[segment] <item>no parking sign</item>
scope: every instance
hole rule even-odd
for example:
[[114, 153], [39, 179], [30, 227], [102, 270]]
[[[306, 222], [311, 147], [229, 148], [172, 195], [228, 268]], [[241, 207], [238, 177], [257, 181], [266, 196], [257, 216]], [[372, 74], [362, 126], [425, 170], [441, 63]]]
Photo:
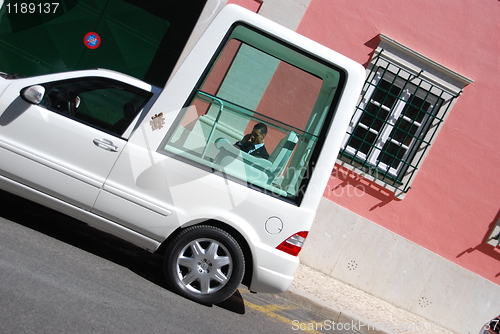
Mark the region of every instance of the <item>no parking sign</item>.
[[84, 38], [84, 44], [90, 49], [95, 49], [99, 47], [101, 43], [101, 38], [97, 33], [93, 32], [90, 32], [86, 34]]

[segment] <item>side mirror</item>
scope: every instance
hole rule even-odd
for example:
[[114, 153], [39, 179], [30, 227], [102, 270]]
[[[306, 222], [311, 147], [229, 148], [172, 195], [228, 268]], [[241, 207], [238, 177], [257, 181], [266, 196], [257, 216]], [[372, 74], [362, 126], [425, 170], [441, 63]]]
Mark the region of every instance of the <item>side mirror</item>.
[[45, 93], [45, 88], [42, 86], [38, 85], [34, 85], [25, 89], [21, 92], [21, 96], [28, 102], [37, 105], [41, 102]]

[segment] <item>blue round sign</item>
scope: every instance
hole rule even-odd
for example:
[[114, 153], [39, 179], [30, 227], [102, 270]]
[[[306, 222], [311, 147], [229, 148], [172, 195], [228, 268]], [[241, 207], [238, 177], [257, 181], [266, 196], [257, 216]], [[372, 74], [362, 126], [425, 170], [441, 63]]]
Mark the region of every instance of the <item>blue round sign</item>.
[[84, 38], [84, 43], [87, 47], [91, 49], [95, 49], [98, 48], [101, 42], [101, 38], [97, 33], [93, 32], [90, 32], [86, 34]]

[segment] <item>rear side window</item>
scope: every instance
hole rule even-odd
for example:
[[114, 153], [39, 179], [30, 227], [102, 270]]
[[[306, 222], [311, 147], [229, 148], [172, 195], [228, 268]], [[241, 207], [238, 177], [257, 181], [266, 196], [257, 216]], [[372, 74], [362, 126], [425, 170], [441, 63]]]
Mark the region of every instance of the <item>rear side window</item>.
[[268, 194], [288, 199], [298, 204], [307, 186], [309, 177], [322, 145], [322, 141], [327, 131], [345, 80], [343, 71], [324, 63], [282, 42], [246, 26], [239, 25], [234, 27], [225, 43], [181, 112], [173, 131], [169, 132], [160, 148], [161, 152], [185, 159], [190, 163], [206, 166]]

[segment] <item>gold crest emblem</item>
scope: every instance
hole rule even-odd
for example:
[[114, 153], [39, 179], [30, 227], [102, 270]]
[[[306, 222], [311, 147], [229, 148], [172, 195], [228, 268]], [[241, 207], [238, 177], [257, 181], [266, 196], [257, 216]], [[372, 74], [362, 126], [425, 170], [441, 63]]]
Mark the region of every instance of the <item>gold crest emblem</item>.
[[165, 122], [165, 118], [163, 117], [163, 113], [161, 113], [154, 115], [151, 119], [150, 124], [152, 128], [153, 131], [161, 129], [164, 126]]

